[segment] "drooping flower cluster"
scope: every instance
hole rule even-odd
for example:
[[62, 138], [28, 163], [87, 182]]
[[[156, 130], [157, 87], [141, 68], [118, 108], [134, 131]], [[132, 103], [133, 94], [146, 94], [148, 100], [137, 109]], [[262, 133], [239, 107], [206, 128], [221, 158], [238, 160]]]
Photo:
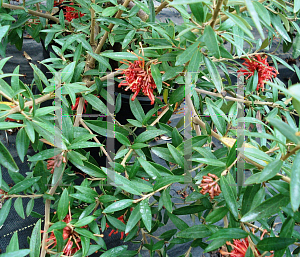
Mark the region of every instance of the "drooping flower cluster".
[[266, 57], [262, 59], [260, 55], [256, 55], [256, 58], [248, 59], [242, 58], [246, 61], [242, 64], [247, 67], [246, 68], [246, 69], [243, 68], [238, 70], [237, 72], [241, 72], [245, 75], [247, 75], [246, 79], [254, 75], [255, 71], [257, 71], [258, 77], [258, 82], [256, 90], [260, 89], [264, 90], [264, 86], [266, 81], [269, 81], [277, 76], [278, 72], [275, 68], [270, 66], [267, 61], [267, 55]]
[[57, 155], [52, 157], [47, 161], [47, 168], [53, 175], [54, 170], [56, 167], [60, 167], [61, 163], [66, 163], [67, 161], [64, 155], [60, 154]]
[[[134, 100], [141, 90], [142, 90], [143, 94], [147, 96], [148, 96], [151, 101], [151, 104], [154, 104], [155, 98], [153, 92], [154, 89], [156, 89], [156, 85], [152, 76], [151, 71], [151, 67], [150, 65], [145, 67], [145, 63], [144, 59], [138, 56], [135, 53], [131, 52], [138, 57], [138, 60], [134, 61], [133, 63], [127, 60], [123, 60], [123, 62], [120, 62], [128, 66], [128, 68], [124, 69], [118, 69], [116, 70], [121, 70], [123, 75], [122, 77], [119, 77], [124, 79], [119, 85], [118, 87], [125, 86], [126, 86], [125, 92], [129, 89], [133, 92], [134, 92], [134, 94], [131, 100], [134, 101]], [[154, 61], [152, 64], [156, 64]]]
[[[63, 229], [63, 240], [68, 240], [64, 248], [63, 249], [63, 254], [66, 256], [72, 256], [78, 251], [81, 249], [81, 245], [80, 244], [81, 240], [79, 236], [73, 231], [71, 227], [67, 226]], [[51, 232], [50, 238], [46, 239], [46, 243], [48, 243], [50, 244], [47, 244], [46, 249], [52, 248], [56, 246], [57, 244], [56, 238], [53, 232]], [[65, 218], [62, 221], [68, 224], [72, 220], [71, 215], [72, 214], [67, 214]], [[75, 244], [75, 246], [73, 249], [73, 245]]]
[[219, 195], [221, 192], [220, 188], [218, 184], [218, 177], [214, 174], [208, 173], [207, 176], [203, 176], [203, 178], [201, 182], [200, 187], [203, 189], [199, 192], [204, 195], [207, 193], [209, 193], [211, 199], [214, 199], [214, 197]]

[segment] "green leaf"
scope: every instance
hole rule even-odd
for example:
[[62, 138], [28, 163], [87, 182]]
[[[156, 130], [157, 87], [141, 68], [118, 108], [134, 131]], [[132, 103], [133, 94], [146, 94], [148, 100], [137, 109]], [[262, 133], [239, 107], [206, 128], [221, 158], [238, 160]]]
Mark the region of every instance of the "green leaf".
[[152, 76], [157, 88], [159, 94], [160, 92], [161, 94], [162, 88], [162, 76], [158, 67], [158, 65], [151, 64], [151, 72]]
[[168, 212], [168, 215], [170, 219], [179, 230], [184, 230], [188, 228], [189, 228], [189, 227], [186, 222], [181, 219], [175, 215], [171, 213]]
[[70, 83], [71, 81], [75, 70], [76, 62], [73, 62], [69, 64], [61, 71], [61, 82], [64, 83], [62, 82], [66, 83]]
[[142, 215], [140, 211], [140, 205], [139, 205], [135, 207], [131, 213], [128, 220], [126, 225], [125, 234], [129, 233], [136, 225], [140, 219], [141, 219]]
[[252, 27], [240, 16], [236, 14], [230, 13], [231, 12], [224, 11], [224, 12], [235, 24], [236, 25], [242, 29], [251, 39], [254, 39], [254, 37], [252, 33], [251, 34]]
[[98, 193], [92, 189], [88, 187], [82, 186], [74, 186], [75, 189], [79, 191], [83, 194], [85, 195], [89, 195], [93, 197], [98, 197]]
[[217, 90], [220, 94], [222, 92], [223, 86], [222, 80], [218, 71], [215, 65], [209, 58], [205, 57], [204, 58], [205, 64], [207, 68], [210, 75], [211, 79]]
[[198, 50], [199, 42], [196, 42], [194, 43], [188, 47], [182, 53], [177, 56], [175, 65], [178, 66], [182, 65], [186, 63], [191, 60], [196, 51]]
[[226, 215], [227, 215], [228, 211], [227, 207], [222, 207], [215, 209], [211, 212], [209, 213], [205, 219], [206, 222], [214, 224], [212, 223], [214, 223], [220, 220]]
[[134, 142], [137, 143], [143, 143], [150, 140], [154, 139], [156, 137], [166, 133], [164, 130], [161, 130], [157, 129], [155, 130], [148, 130], [142, 133], [136, 138]]
[[145, 160], [143, 158], [139, 157], [137, 158], [139, 162], [145, 171], [149, 176], [151, 176], [152, 179], [156, 179], [161, 177], [160, 173], [159, 172], [155, 167]]
[[26, 216], [29, 216], [31, 213], [33, 209], [34, 205], [34, 198], [33, 198], [31, 199], [30, 199], [26, 207]]
[[291, 206], [294, 212], [296, 212], [298, 209], [300, 205], [300, 152], [298, 152], [294, 159], [294, 161], [293, 165], [291, 169], [291, 173], [290, 190], [290, 196]]
[[220, 181], [222, 193], [224, 197], [226, 204], [228, 208], [233, 215], [236, 220], [238, 220], [238, 211], [237, 200], [233, 191], [231, 187], [236, 185], [229, 185], [228, 181], [226, 180], [228, 179], [223, 176], [222, 175]]
[[113, 171], [108, 170], [107, 173], [108, 179], [110, 179], [112, 185], [119, 185], [117, 186], [129, 193], [137, 195], [141, 195], [142, 193], [138, 187], [136, 187], [134, 183], [121, 175]]
[[177, 237], [182, 238], [204, 238], [210, 236], [212, 233], [208, 228], [206, 225], [200, 224], [202, 225], [196, 225], [188, 228], [184, 230], [177, 233]]
[[126, 245], [121, 245], [123, 246], [119, 246], [111, 249], [100, 255], [100, 257], [110, 257], [112, 256], [117, 257], [123, 255], [125, 251], [126, 251], [128, 246]]
[[30, 142], [28, 137], [24, 128], [23, 128], [19, 130], [16, 139], [16, 148], [19, 156], [22, 162], [24, 162], [24, 158], [28, 150]]
[[285, 207], [289, 202], [289, 197], [281, 194], [278, 194], [271, 198], [270, 198], [257, 206], [253, 209], [248, 212], [242, 217], [241, 222], [248, 222], [252, 221], [266, 218], [271, 216], [279, 212], [281, 207]]
[[57, 230], [65, 228], [67, 225], [65, 222], [59, 221], [51, 225], [47, 232], [49, 233], [50, 232], [54, 230]]
[[69, 204], [69, 196], [67, 188], [66, 190], [65, 188], [59, 200], [57, 210], [57, 215], [59, 220], [63, 220], [66, 216], [68, 214]]
[[28, 161], [33, 162], [39, 161], [41, 160], [45, 160], [50, 158], [56, 155], [61, 153], [61, 150], [54, 148], [50, 149], [44, 150], [28, 158]]
[[41, 238], [41, 220], [39, 219], [37, 223], [35, 225], [32, 232], [30, 240], [30, 257], [38, 257], [40, 256]]
[[141, 216], [147, 230], [150, 232], [152, 227], [152, 216], [151, 209], [149, 205], [149, 200], [148, 198], [140, 202], [139, 207], [140, 205], [140, 210]]
[[69, 151], [71, 149], [79, 149], [86, 148], [99, 147], [104, 145], [95, 142], [85, 141], [79, 141], [81, 142], [77, 142], [68, 146]]
[[70, 194], [70, 196], [84, 202], [89, 203], [94, 203], [96, 201], [95, 198], [89, 195], [85, 195], [81, 193], [73, 193], [75, 194]]
[[274, 118], [267, 118], [267, 121], [273, 126], [277, 129], [278, 129], [281, 134], [282, 134], [288, 139], [293, 142], [298, 143], [300, 142], [300, 138], [295, 135], [297, 131], [290, 126], [284, 122], [278, 119]]
[[249, 12], [256, 27], [262, 38], [262, 39], [266, 38], [264, 36], [263, 30], [261, 26], [260, 21], [258, 14], [255, 9], [253, 4], [251, 0], [245, 0], [245, 1], [247, 8], [248, 12]]
[[297, 13], [300, 9], [300, 2], [298, 1], [294, 1], [294, 11], [293, 9], [294, 13]]
[[211, 0], [175, 0], [171, 2], [170, 5], [173, 6], [178, 5], [189, 4], [200, 3], [211, 4], [210, 1]]
[[280, 160], [275, 160], [271, 162], [260, 172], [256, 173], [250, 177], [245, 181], [245, 184], [261, 183], [266, 181], [274, 177], [280, 170], [283, 164], [284, 163]]
[[97, 97], [94, 95], [90, 94], [88, 95], [83, 95], [84, 99], [89, 103], [97, 110], [101, 113], [105, 115], [106, 115], [107, 111], [107, 108], [103, 102]]
[[23, 127], [24, 125], [19, 123], [13, 122], [0, 122], [0, 126], [1, 130], [13, 129], [14, 128]]
[[153, 188], [154, 192], [155, 191], [169, 184], [178, 183], [188, 183], [188, 179], [184, 176], [174, 176], [176, 175], [172, 176], [164, 177], [163, 180], [158, 180], [155, 184]]
[[258, 242], [257, 247], [260, 250], [265, 251], [278, 250], [283, 249], [292, 244], [297, 240], [293, 238], [275, 237], [268, 237], [270, 238], [265, 238], [262, 240]]
[[0, 42], [1, 42], [3, 38], [7, 33], [9, 30], [10, 26], [8, 25], [3, 25], [5, 26], [1, 26], [0, 29]]
[[176, 102], [180, 102], [185, 96], [185, 87], [183, 86], [181, 86], [177, 88], [171, 95], [169, 101], [170, 104], [175, 104]]
[[93, 164], [89, 162], [85, 161], [83, 161], [84, 166], [77, 164], [79, 163], [72, 162], [72, 160], [70, 160], [75, 167], [76, 167], [85, 173], [93, 177], [100, 178], [105, 178], [106, 176], [105, 174], [100, 168]]
[[105, 65], [103, 66], [110, 70], [112, 70], [111, 66], [107, 60], [103, 57], [100, 55], [98, 55], [90, 51], [88, 51], [89, 55], [90, 55], [102, 65]]
[[171, 213], [172, 213], [173, 209], [172, 201], [171, 198], [170, 193], [170, 189], [168, 188], [166, 189], [162, 192], [160, 200], [163, 206], [165, 206], [166, 210]]
[[21, 250], [15, 251], [7, 253], [2, 253], [0, 256], [3, 257], [23, 257], [27, 256], [30, 252], [30, 250], [28, 249], [23, 249]]
[[19, 216], [23, 219], [25, 219], [25, 216], [23, 206], [22, 198], [20, 197], [19, 197], [15, 200], [14, 205], [14, 207]]
[[32, 178], [29, 178], [22, 181], [14, 185], [8, 192], [10, 194], [14, 194], [24, 191], [33, 185], [39, 180], [40, 180], [41, 177], [36, 177]]
[[182, 156], [180, 152], [172, 145], [171, 144], [167, 144], [167, 146], [171, 154], [174, 159], [176, 164], [177, 164], [182, 168], [186, 167], [185, 166], [185, 161], [184, 156]]
[[223, 162], [215, 159], [209, 158], [192, 158], [191, 161], [192, 161], [205, 164], [212, 166], [224, 167], [227, 165]]
[[[127, 52], [104, 52], [100, 54], [102, 55], [101, 56], [107, 57], [114, 60], [130, 60], [128, 61], [138, 60], [138, 57], [131, 53]], [[137, 54], [140, 58], [144, 58], [146, 62], [147, 60], [148, 62], [148, 58], [142, 56], [138, 54]]]
[[13, 236], [12, 236], [9, 244], [6, 249], [6, 253], [12, 252], [20, 249], [19, 248], [18, 233], [16, 232], [14, 232]]
[[210, 53], [218, 59], [220, 58], [220, 52], [218, 43], [216, 34], [215, 33], [213, 29], [209, 24], [208, 26], [206, 26], [204, 30], [203, 37], [205, 44]]
[[133, 201], [134, 200], [129, 199], [125, 199], [123, 200], [122, 200], [115, 202], [107, 207], [103, 210], [103, 213], [110, 213], [118, 211], [126, 208], [132, 205]]
[[9, 170], [14, 172], [18, 172], [19, 170], [19, 169], [13, 158], [10, 153], [2, 143], [0, 140], [0, 163], [1, 165]]
[[127, 32], [127, 34], [123, 40], [122, 45], [122, 49], [125, 49], [132, 40], [134, 38], [136, 31], [134, 30], [130, 30], [128, 34]]
[[143, 109], [140, 103], [136, 97], [133, 102], [131, 99], [132, 99], [132, 95], [131, 94], [129, 101], [131, 111], [135, 118], [142, 123], [145, 116], [144, 110]]
[[208, 241], [218, 239], [218, 240], [222, 239], [226, 239], [228, 240], [246, 238], [248, 235], [248, 233], [243, 230], [239, 228], [223, 228], [214, 233], [213, 235], [208, 238]]
[[74, 225], [76, 227], [82, 227], [89, 224], [95, 220], [97, 218], [94, 216], [89, 216], [78, 220]]
[[31, 63], [29, 63], [32, 68], [34, 71], [34, 72], [38, 77], [45, 85], [46, 86], [50, 86], [50, 85], [46, 77], [42, 71], [35, 65]]
[[0, 210], [0, 228], [3, 225], [6, 219], [9, 214], [11, 206], [12, 200], [11, 198], [9, 199], [5, 202]]

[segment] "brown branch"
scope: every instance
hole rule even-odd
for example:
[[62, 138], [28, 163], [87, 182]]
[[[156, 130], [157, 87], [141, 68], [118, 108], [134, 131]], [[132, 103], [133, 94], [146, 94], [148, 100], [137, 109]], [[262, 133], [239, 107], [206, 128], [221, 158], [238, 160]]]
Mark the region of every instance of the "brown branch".
[[218, 0], [218, 2], [214, 10], [212, 19], [210, 25], [213, 29], [214, 27], [216, 22], [220, 11], [223, 4], [223, 1], [225, 0]]
[[[46, 101], [54, 98], [54, 93], [50, 93], [48, 94], [43, 96], [39, 98], [34, 101], [36, 105], [42, 103]], [[19, 106], [12, 108], [6, 115], [6, 116], [19, 112], [21, 112], [21, 108]], [[29, 107], [33, 106], [33, 101], [30, 101], [25, 103], [24, 107]]]
[[292, 155], [296, 153], [296, 150], [297, 152], [300, 148], [299, 144], [298, 146], [295, 146], [292, 150], [287, 152], [286, 155], [282, 156], [281, 159], [283, 161], [284, 161], [290, 157]]
[[[58, 18], [52, 16], [52, 15], [36, 11], [35, 11], [28, 9], [25, 10], [25, 8], [21, 6], [11, 5], [12, 4], [3, 3], [2, 6], [4, 8], [15, 10], [24, 10], [28, 12], [30, 14], [38, 17], [42, 17], [53, 21], [58, 23], [60, 22]], [[65, 24], [68, 25], [71, 23], [65, 20]]]
[[[101, 51], [107, 39], [109, 34], [114, 26], [114, 24], [112, 23], [108, 26], [109, 32], [107, 30], [101, 39], [95, 51], [95, 54], [100, 54]], [[91, 57], [91, 58], [88, 63], [87, 61], [87, 66], [91, 69], [93, 69], [95, 65], [95, 59]], [[123, 12], [122, 10], [119, 10], [115, 16], [116, 19], [119, 19], [121, 16]], [[124, 4], [122, 5], [126, 8], [130, 2], [130, 0], [125, 0]]]
[[[146, 21], [147, 20], [149, 16], [142, 10], [140, 9], [137, 14], [137, 15], [142, 21]], [[128, 4], [128, 8], [131, 9], [136, 5], [135, 3], [131, 2]], [[120, 4], [122, 4], [126, 1], [124, 0], [118, 0], [119, 5]]]
[[160, 6], [157, 7], [156, 12], [155, 10], [156, 15], [160, 12], [162, 11], [163, 8], [164, 10], [165, 6], [166, 8], [169, 3], [166, 1], [165, 1], [161, 3]]

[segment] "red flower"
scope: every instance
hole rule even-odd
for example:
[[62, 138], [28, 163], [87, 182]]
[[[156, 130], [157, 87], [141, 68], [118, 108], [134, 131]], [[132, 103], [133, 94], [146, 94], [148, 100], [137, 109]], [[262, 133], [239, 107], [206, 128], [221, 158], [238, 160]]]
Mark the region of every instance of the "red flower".
[[[78, 12], [75, 8], [68, 6], [65, 7], [64, 15], [67, 21], [71, 22], [74, 18], [75, 19], [79, 18], [79, 16], [80, 14], [80, 17], [84, 16], [85, 15], [79, 12], [79, 15], [78, 16]], [[70, 5], [74, 5], [74, 3], [70, 3]]]
[[[80, 98], [78, 96], [76, 99], [75, 105], [72, 105], [71, 109], [74, 110], [76, 110], [78, 106]], [[85, 102], [83, 108], [85, 114], [86, 112], [86, 107], [88, 103], [85, 99]]]
[[[126, 80], [124, 80], [120, 83], [118, 87], [125, 86], [126, 86], [125, 92], [126, 91], [130, 88], [133, 93], [134, 91], [134, 94], [131, 100], [134, 101], [134, 100], [141, 90], [144, 94], [144, 95], [148, 96], [151, 101], [151, 104], [154, 104], [155, 98], [153, 92], [154, 89], [156, 89], [156, 85], [152, 76], [151, 71], [151, 66], [147, 64], [145, 68], [145, 63], [144, 59], [138, 56], [134, 53], [132, 51], [132, 54], [136, 55], [139, 59], [133, 62], [133, 63], [127, 60], [125, 60], [121, 63], [125, 64], [129, 67], [125, 69], [116, 69], [118, 70], [122, 70], [122, 72], [123, 76], [119, 78], [123, 78]], [[152, 64], [157, 64], [157, 62], [153, 62]], [[168, 83], [163, 82], [166, 84]]]
[[62, 154], [58, 154], [58, 155], [51, 157], [47, 162], [47, 168], [53, 175], [54, 170], [56, 167], [60, 167], [60, 166], [62, 162], [65, 163], [67, 162], [66, 158]]
[[242, 58], [246, 61], [242, 64], [248, 69], [241, 69], [236, 72], [241, 72], [245, 75], [248, 75], [246, 79], [254, 75], [255, 71], [257, 71], [258, 75], [258, 79], [257, 90], [261, 89], [264, 90], [264, 85], [266, 81], [270, 81], [272, 78], [277, 76], [278, 72], [274, 67], [269, 66], [268, 62], [267, 61], [267, 55], [263, 60], [260, 55], [256, 55], [256, 58], [250, 59], [248, 59]]
[[[230, 252], [226, 252], [222, 250], [218, 251], [222, 254], [220, 255], [230, 255], [233, 257], [244, 257], [246, 253], [249, 246], [249, 243], [248, 238], [243, 238], [245, 239], [236, 240], [238, 239], [233, 239], [233, 244], [230, 242], [226, 242], [226, 244], [231, 246], [234, 249]], [[260, 239], [262, 240], [264, 235], [267, 231], [265, 230], [262, 234]], [[261, 253], [255, 248], [260, 257]], [[267, 257], [272, 257], [273, 255], [272, 253], [271, 255]], [[252, 232], [254, 233], [254, 229]]]
[[218, 178], [216, 175], [209, 173], [208, 172], [207, 176], [203, 176], [203, 178], [201, 182], [200, 187], [203, 189], [199, 192], [204, 195], [207, 193], [209, 193], [211, 199], [212, 199], [216, 196], [218, 196], [221, 192], [220, 188], [217, 182], [218, 182]]
[[[74, 232], [72, 228], [68, 226], [66, 226], [63, 230], [63, 240], [68, 240], [64, 248], [63, 249], [63, 254], [66, 256], [72, 256], [78, 251], [82, 248], [80, 244], [81, 240], [79, 236], [76, 232]], [[53, 232], [52, 231], [50, 236], [47, 240], [46, 238], [46, 243], [50, 242], [46, 247], [46, 249], [53, 248], [57, 245], [56, 237], [55, 236]], [[66, 215], [66, 216], [62, 221], [68, 224], [72, 221], [71, 213], [70, 213]], [[72, 246], [75, 244], [75, 247]], [[86, 227], [88, 226], [83, 226]]]

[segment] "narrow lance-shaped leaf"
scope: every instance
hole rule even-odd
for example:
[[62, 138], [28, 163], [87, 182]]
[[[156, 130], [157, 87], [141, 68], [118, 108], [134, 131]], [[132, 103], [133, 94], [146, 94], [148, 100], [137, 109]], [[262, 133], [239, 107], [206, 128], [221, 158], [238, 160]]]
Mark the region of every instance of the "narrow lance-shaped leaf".
[[58, 218], [59, 220], [63, 220], [67, 214], [68, 213], [69, 203], [69, 196], [67, 188], [66, 190], [65, 188], [60, 198], [58, 205], [57, 212]]
[[38, 220], [38, 221], [35, 225], [32, 232], [30, 240], [30, 248], [31, 252], [30, 253], [30, 257], [39, 257], [40, 255], [41, 237], [41, 220]]
[[290, 191], [290, 196], [291, 206], [294, 212], [296, 212], [298, 209], [300, 205], [300, 150], [295, 157], [293, 165], [291, 171]]
[[211, 79], [215, 86], [218, 92], [221, 93], [223, 88], [223, 85], [221, 77], [215, 65], [209, 58], [205, 57], [204, 59], [205, 63], [210, 75]]
[[237, 200], [231, 187], [236, 185], [229, 185], [227, 179], [223, 176], [222, 175], [220, 180], [222, 193], [224, 196], [224, 198], [228, 208], [233, 215], [236, 220], [238, 220], [238, 213]]
[[19, 170], [13, 158], [10, 153], [7, 149], [2, 143], [0, 140], [0, 164], [9, 170], [14, 172], [18, 172]]

